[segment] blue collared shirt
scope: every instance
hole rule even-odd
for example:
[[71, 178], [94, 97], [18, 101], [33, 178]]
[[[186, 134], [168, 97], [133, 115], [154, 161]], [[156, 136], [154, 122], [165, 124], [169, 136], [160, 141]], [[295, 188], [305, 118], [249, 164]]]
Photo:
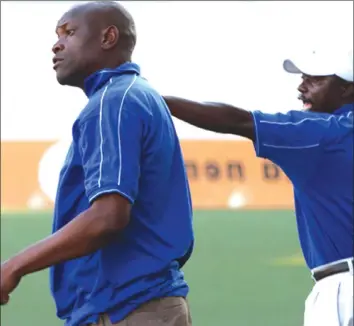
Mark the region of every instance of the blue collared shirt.
[[89, 100], [87, 105], [74, 123], [72, 131], [73, 140], [60, 176], [54, 213], [53, 233], [58, 230], [88, 208], [97, 197], [109, 193], [117, 193], [129, 200], [132, 206], [130, 223], [110, 245], [90, 255], [51, 267], [51, 290], [56, 304], [58, 317], [66, 320], [66, 326], [77, 326], [98, 321], [99, 314], [108, 312], [113, 324], [121, 320], [143, 303], [155, 298], [166, 296], [187, 296], [188, 286], [180, 269], [190, 256], [193, 246], [192, 211], [189, 187], [180, 146], [170, 113], [162, 97], [140, 76], [139, 67], [132, 63], [126, 63], [116, 69], [105, 69], [91, 75], [85, 82], [85, 92]]
[[306, 263], [310, 269], [342, 259], [353, 257], [353, 110], [354, 104], [347, 104], [332, 114], [325, 114], [300, 111], [291, 111], [286, 114], [267, 114], [257, 111], [253, 113], [256, 133], [255, 147], [257, 156], [271, 160], [283, 170], [292, 182], [294, 188], [295, 206], [299, 237]]

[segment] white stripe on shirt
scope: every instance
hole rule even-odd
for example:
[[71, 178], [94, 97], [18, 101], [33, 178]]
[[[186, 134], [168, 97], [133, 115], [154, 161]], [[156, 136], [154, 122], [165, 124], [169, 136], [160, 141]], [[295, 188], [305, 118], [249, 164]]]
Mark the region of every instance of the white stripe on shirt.
[[[118, 153], [119, 157], [118, 176], [117, 184], [120, 185], [121, 180], [122, 166], [122, 160], [121, 139], [120, 132], [121, 118], [121, 114], [125, 99], [128, 92], [133, 85], [137, 79], [137, 75], [135, 75], [132, 81], [127, 88], [124, 93], [120, 105], [118, 115], [118, 129], [117, 133], [118, 141]], [[100, 118], [99, 122], [100, 140], [100, 156], [101, 156], [99, 169], [98, 188], [101, 188], [102, 170], [104, 158], [103, 147], [104, 140], [103, 142], [103, 104], [104, 98], [108, 88], [112, 82], [112, 78], [111, 78], [108, 85], [105, 88], [102, 94], [100, 102]]]
[[261, 123], [273, 124], [278, 125], [298, 125], [303, 123], [306, 121], [329, 121], [334, 116], [331, 116], [327, 118], [305, 118], [299, 121], [295, 122], [278, 122], [263, 120], [258, 121]]
[[121, 115], [124, 103], [124, 101], [128, 92], [136, 81], [137, 79], [137, 75], [134, 75], [134, 77], [132, 81], [124, 93], [120, 104], [118, 116], [118, 143], [119, 159], [119, 163], [118, 178], [117, 183], [119, 186], [121, 181], [122, 165], [122, 158], [121, 139], [120, 133], [121, 119]]
[[103, 158], [103, 130], [102, 126], [103, 106], [103, 101], [108, 88], [112, 82], [112, 77], [109, 81], [109, 83], [105, 88], [102, 94], [100, 101], [100, 109], [99, 122], [100, 142], [100, 156], [101, 156], [100, 160], [99, 171], [98, 186], [100, 189], [101, 185], [102, 174]]
[[263, 146], [268, 147], [283, 149], [302, 149], [318, 147], [320, 145], [319, 143], [317, 144], [308, 145], [300, 146], [282, 146], [272, 145], [264, 143], [263, 142]]

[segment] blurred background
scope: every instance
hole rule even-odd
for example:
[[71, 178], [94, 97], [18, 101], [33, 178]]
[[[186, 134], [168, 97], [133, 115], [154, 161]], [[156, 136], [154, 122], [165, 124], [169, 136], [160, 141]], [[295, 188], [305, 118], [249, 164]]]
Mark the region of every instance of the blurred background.
[[[191, 287], [190, 300], [195, 326], [298, 326], [302, 324], [304, 301], [312, 285], [310, 275], [304, 263], [297, 236], [291, 185], [280, 169], [268, 161], [256, 159], [252, 144], [235, 136], [221, 135], [201, 130], [175, 120], [177, 131], [181, 141], [193, 197], [196, 244], [194, 255], [185, 268], [186, 277]], [[282, 62], [286, 58], [321, 47], [353, 46], [353, 1], [231, 1], [187, 2], [169, 1], [123, 1], [137, 22], [138, 40], [134, 60], [142, 69], [142, 74], [164, 95], [175, 95], [197, 100], [226, 102], [246, 109], [273, 112], [301, 109], [301, 104], [297, 99], [298, 76], [288, 75], [282, 69]], [[59, 172], [71, 139], [71, 125], [87, 101], [81, 90], [58, 86], [52, 66], [51, 46], [56, 42], [55, 25], [61, 15], [77, 2], [65, 1], [1, 1], [1, 261], [27, 245], [48, 235], [51, 229], [51, 215]], [[47, 270], [25, 278], [20, 287], [13, 295], [11, 305], [1, 309], [1, 325], [58, 326], [63, 324], [56, 319], [54, 307], [49, 291]]]

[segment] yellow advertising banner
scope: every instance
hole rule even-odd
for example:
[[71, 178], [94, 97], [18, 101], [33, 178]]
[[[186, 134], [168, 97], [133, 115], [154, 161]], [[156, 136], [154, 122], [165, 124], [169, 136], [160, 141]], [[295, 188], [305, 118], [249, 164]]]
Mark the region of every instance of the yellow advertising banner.
[[[198, 209], [224, 209], [228, 208], [267, 209], [287, 209], [293, 207], [293, 194], [290, 182], [281, 170], [269, 161], [256, 158], [252, 144], [248, 141], [228, 140], [182, 140], [181, 143], [192, 194], [193, 206]], [[52, 209], [59, 171], [69, 145], [67, 142], [1, 142], [1, 210]]]
[[206, 209], [223, 208], [279, 209], [287, 209], [293, 207], [293, 192], [291, 184], [286, 176], [277, 166], [266, 160], [256, 158], [254, 149], [252, 143], [247, 141], [183, 141], [182, 144], [185, 162], [188, 173], [194, 207]]

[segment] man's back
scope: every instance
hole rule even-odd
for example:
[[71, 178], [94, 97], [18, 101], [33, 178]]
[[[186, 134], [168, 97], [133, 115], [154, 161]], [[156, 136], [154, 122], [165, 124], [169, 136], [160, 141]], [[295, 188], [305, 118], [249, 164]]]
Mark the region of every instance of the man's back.
[[[192, 212], [189, 188], [180, 147], [170, 114], [163, 99], [139, 75], [139, 69], [136, 65], [128, 63], [114, 70], [106, 70], [96, 73], [86, 81], [85, 89], [90, 101], [73, 126], [73, 142], [61, 174], [55, 212], [54, 231], [66, 224], [98, 197], [107, 193], [118, 193], [132, 203], [131, 219], [128, 225], [112, 243], [94, 254], [52, 268], [52, 289], [57, 304], [59, 317], [70, 320], [69, 325], [78, 325], [84, 322], [97, 322], [94, 317], [103, 312], [112, 311], [111, 317], [113, 321], [121, 320], [141, 304], [151, 299], [164, 296], [187, 296], [188, 287], [183, 278], [179, 262], [186, 260], [193, 245]], [[83, 142], [82, 138], [83, 134], [88, 135]]]

